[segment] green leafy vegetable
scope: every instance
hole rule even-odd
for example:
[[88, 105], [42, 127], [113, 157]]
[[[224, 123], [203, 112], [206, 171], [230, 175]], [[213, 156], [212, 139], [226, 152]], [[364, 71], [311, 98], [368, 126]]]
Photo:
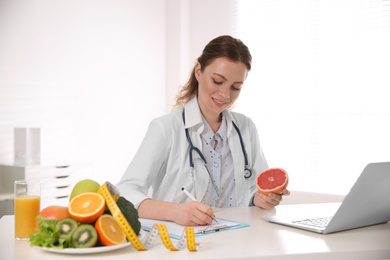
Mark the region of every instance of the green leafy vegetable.
[[72, 247], [70, 239], [59, 238], [58, 230], [56, 227], [58, 220], [52, 219], [43, 218], [39, 215], [36, 219], [41, 221], [38, 226], [41, 230], [34, 234], [29, 237], [30, 246], [36, 246], [54, 248], [59, 249], [68, 248]]
[[137, 210], [131, 202], [124, 198], [125, 197], [120, 196], [117, 202], [116, 201], [117, 205], [128, 222], [129, 223], [136, 234], [137, 236], [139, 233], [141, 228], [141, 224], [139, 220], [139, 216]]

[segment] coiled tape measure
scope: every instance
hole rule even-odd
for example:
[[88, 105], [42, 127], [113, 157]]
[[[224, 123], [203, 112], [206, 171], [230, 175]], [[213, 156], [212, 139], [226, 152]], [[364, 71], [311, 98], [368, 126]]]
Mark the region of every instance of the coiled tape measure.
[[109, 182], [105, 182], [100, 188], [97, 192], [105, 198], [106, 204], [112, 215], [116, 220], [125, 234], [128, 240], [137, 250], [142, 251], [150, 249], [150, 248], [159, 234], [163, 243], [166, 248], [173, 251], [177, 251], [183, 249], [187, 245], [188, 251], [197, 251], [199, 245], [195, 243], [195, 238], [194, 229], [191, 227], [186, 227], [183, 231], [183, 233], [177, 245], [175, 246], [173, 245], [168, 233], [166, 226], [163, 224], [155, 224], [150, 231], [150, 233], [144, 244], [142, 244], [138, 237], [128, 222], [119, 208], [116, 203], [120, 195], [116, 187]]

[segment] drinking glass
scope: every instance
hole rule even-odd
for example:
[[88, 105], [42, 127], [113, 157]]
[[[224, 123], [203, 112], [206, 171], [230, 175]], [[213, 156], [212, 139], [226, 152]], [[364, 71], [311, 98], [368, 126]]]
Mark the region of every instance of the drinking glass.
[[19, 181], [15, 181], [14, 186], [14, 193], [15, 197], [14, 202], [15, 228], [15, 238], [18, 240], [28, 240], [29, 236], [36, 232], [36, 216], [38, 216], [40, 211], [40, 197], [41, 189], [39, 181], [25, 180], [21, 180]]

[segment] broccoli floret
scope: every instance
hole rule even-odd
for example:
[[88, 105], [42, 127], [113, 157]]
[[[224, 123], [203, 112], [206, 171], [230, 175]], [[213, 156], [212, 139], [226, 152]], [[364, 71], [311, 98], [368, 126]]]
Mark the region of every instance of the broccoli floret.
[[137, 210], [132, 203], [123, 197], [122, 196], [118, 198], [117, 204], [118, 206], [124, 216], [129, 223], [136, 234], [137, 236], [139, 233], [141, 228], [141, 224], [139, 220], [139, 216]]

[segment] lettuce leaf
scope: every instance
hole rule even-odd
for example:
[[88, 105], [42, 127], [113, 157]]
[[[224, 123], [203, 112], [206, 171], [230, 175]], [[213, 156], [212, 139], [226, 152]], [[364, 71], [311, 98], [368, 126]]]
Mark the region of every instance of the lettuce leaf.
[[60, 249], [73, 247], [70, 240], [60, 239], [58, 235], [58, 231], [56, 227], [58, 220], [52, 219], [43, 218], [39, 215], [36, 219], [41, 221], [38, 226], [41, 230], [38, 231], [34, 234], [29, 237], [30, 246], [36, 246], [52, 248]]

